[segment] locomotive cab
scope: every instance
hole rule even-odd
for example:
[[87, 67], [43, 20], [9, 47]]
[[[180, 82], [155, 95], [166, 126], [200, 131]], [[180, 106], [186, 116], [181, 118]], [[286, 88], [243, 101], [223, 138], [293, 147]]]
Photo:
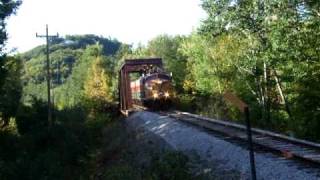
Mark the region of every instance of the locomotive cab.
[[145, 77], [144, 82], [145, 93], [145, 97], [143, 101], [144, 105], [150, 108], [159, 109], [167, 108], [171, 106], [172, 101], [175, 96], [173, 89], [171, 76], [165, 73], [155, 73]]
[[171, 77], [166, 74], [160, 74], [156, 73], [158, 74], [153, 74], [149, 76], [148, 76], [144, 79], [145, 83], [145, 87], [146, 97], [150, 99], [152, 98], [156, 100], [157, 99], [167, 99], [173, 96], [173, 93], [171, 81]]
[[151, 108], [152, 109], [165, 106], [170, 107], [172, 100], [176, 97], [174, 89], [172, 83], [172, 76], [163, 71], [163, 67], [162, 58], [141, 58], [139, 59], [125, 59], [124, 64], [120, 67], [119, 74], [119, 107], [121, 112], [125, 115], [127, 115], [135, 109], [134, 105], [139, 105]]
[[175, 95], [172, 84], [172, 77], [161, 69], [157, 67], [152, 68], [148, 69], [144, 72], [140, 74], [142, 75], [136, 80], [131, 82], [131, 89], [132, 97], [134, 104], [141, 105], [149, 108], [158, 109], [164, 107], [168, 107], [170, 106]]

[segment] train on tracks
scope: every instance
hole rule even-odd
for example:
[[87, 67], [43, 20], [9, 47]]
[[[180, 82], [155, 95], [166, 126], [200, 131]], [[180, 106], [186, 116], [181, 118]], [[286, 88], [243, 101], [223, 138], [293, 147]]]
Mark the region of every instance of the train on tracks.
[[134, 104], [153, 109], [166, 109], [171, 107], [173, 99], [175, 98], [175, 94], [174, 89], [172, 83], [172, 76], [165, 72], [160, 68], [156, 66], [155, 67], [151, 66], [151, 67], [145, 70], [138, 79], [130, 82], [130, 86], [133, 102]]
[[137, 106], [143, 107], [145, 108], [158, 110], [159, 109], [167, 109], [171, 107], [173, 103], [176, 99], [176, 95], [173, 84], [172, 78], [172, 74], [164, 71], [162, 60], [161, 58], [150, 58], [146, 59], [126, 59], [124, 63], [121, 67], [119, 73], [119, 89], [120, 109], [122, 113], [127, 115], [132, 110]]

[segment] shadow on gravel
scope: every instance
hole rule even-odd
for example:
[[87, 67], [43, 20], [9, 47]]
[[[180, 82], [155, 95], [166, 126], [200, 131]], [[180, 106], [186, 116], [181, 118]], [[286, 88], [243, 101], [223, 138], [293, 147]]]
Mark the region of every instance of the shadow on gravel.
[[220, 172], [218, 166], [200, 159], [200, 157], [194, 152], [181, 152], [176, 150], [159, 136], [143, 128], [135, 128], [127, 123], [135, 120], [131, 118], [128, 120], [124, 120], [115, 125], [115, 127], [109, 127], [105, 129], [105, 144], [100, 157], [99, 169], [94, 179], [104, 180], [105, 179], [126, 179], [130, 180], [141, 179], [157, 179], [161, 180], [172, 179], [181, 179], [185, 180], [192, 179], [239, 179], [239, 173], [231, 171]]

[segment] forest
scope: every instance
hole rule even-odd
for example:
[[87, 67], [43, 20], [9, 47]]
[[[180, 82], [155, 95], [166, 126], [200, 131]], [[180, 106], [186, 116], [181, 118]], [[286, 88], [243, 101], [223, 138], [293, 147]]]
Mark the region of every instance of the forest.
[[[101, 131], [104, 126], [114, 126], [114, 122], [120, 119], [117, 108], [118, 94], [118, 70], [124, 59], [156, 57], [162, 57], [167, 72], [172, 72], [174, 85], [179, 97], [176, 108], [216, 118], [242, 123], [243, 117], [240, 111], [224, 100], [223, 94], [227, 91], [234, 93], [249, 105], [253, 126], [278, 132], [294, 137], [320, 142], [320, 2], [316, 0], [269, 1], [253, 0], [244, 1], [224, 0], [202, 0], [201, 6], [208, 16], [202, 21], [200, 27], [188, 35], [174, 35], [162, 34], [150, 40], [147, 44], [136, 47], [119, 41], [114, 38], [100, 36], [92, 34], [80, 35], [69, 35], [50, 40], [50, 56], [52, 71], [53, 124], [49, 125], [47, 120], [46, 51], [45, 45], [41, 45], [26, 52], [13, 55], [4, 53], [7, 38], [6, 23], [7, 18], [15, 13], [22, 2], [11, 0], [1, 0], [0, 63], [0, 179], [19, 179], [24, 176], [28, 179], [88, 179], [94, 171], [92, 164], [101, 144]], [[66, 167], [61, 169], [61, 163]]]

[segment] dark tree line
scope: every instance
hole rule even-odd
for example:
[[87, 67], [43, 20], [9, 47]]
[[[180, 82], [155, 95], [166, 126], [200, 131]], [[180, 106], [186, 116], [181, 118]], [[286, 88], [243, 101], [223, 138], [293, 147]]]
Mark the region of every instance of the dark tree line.
[[21, 62], [15, 58], [7, 57], [5, 51], [5, 46], [7, 38], [6, 25], [6, 21], [9, 16], [15, 13], [16, 10], [21, 3], [21, 1], [7, 0], [0, 0], [0, 11], [0, 126], [5, 126], [8, 124], [9, 118], [15, 115], [18, 104], [20, 99], [21, 89], [20, 78]]

